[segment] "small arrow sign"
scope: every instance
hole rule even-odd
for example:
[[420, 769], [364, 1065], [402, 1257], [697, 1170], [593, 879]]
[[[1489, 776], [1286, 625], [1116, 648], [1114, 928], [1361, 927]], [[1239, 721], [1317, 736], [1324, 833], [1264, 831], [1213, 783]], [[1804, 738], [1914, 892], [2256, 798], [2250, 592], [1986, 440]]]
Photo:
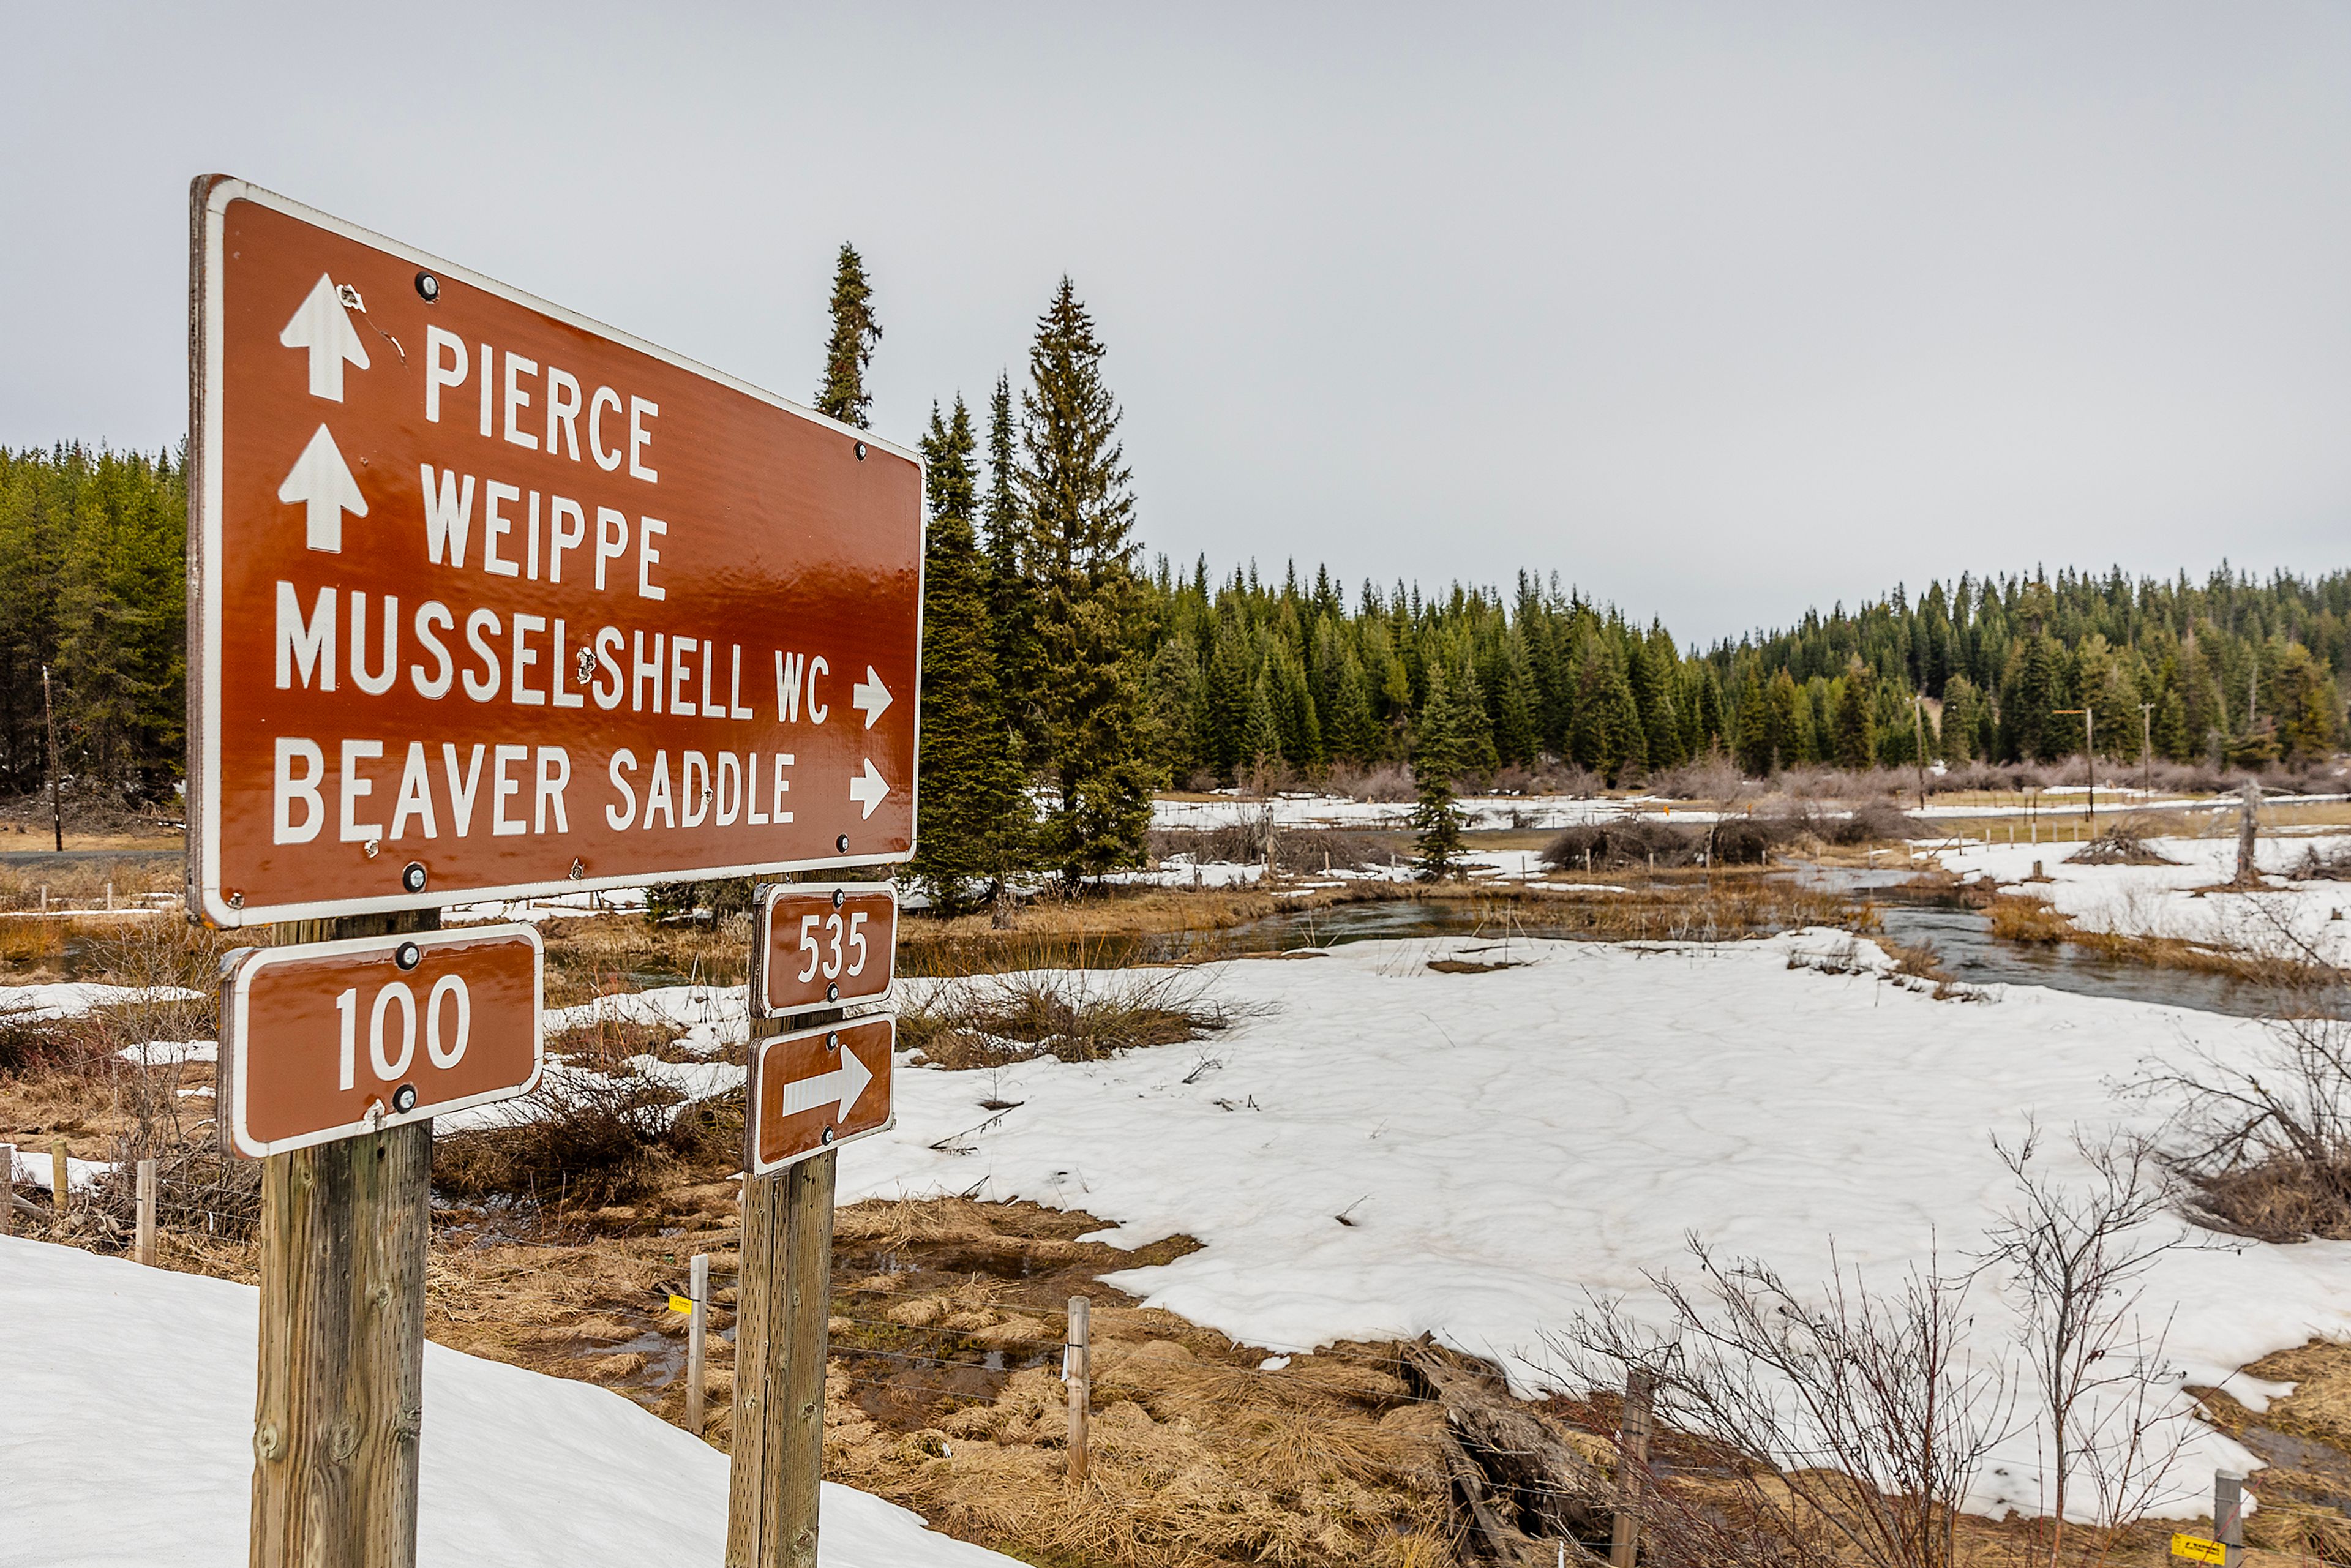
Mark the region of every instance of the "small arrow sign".
[[822, 1108], [835, 1107], [834, 1122], [844, 1121], [874, 1076], [846, 1042], [840, 1047], [841, 1066], [831, 1071], [789, 1083], [783, 1089], [782, 1113], [788, 1116]]
[[870, 758], [864, 758], [862, 775], [853, 775], [848, 787], [852, 800], [862, 806], [862, 817], [869, 820], [874, 810], [889, 791], [886, 782], [874, 768]]
[[310, 549], [340, 554], [342, 530], [341, 515], [346, 509], [359, 517], [368, 516], [367, 503], [325, 423], [321, 423], [277, 492], [280, 502], [307, 506], [306, 543]]
[[344, 367], [346, 361], [362, 370], [371, 367], [364, 343], [355, 329], [329, 275], [322, 274], [280, 333], [281, 346], [308, 350], [308, 391], [311, 395], [340, 402], [343, 398]]
[[893, 696], [872, 666], [869, 664], [866, 680], [856, 684], [852, 690], [852, 706], [864, 713], [865, 728], [871, 729], [883, 712], [891, 706]]

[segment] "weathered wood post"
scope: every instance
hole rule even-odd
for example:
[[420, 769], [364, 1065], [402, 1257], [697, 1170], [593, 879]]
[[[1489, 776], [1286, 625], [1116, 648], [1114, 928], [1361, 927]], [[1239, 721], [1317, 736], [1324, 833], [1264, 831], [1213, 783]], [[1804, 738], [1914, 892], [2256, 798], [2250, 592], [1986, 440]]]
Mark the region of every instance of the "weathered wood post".
[[2239, 1568], [2243, 1553], [2243, 1476], [2231, 1471], [2219, 1469], [2215, 1475], [2214, 1514], [2216, 1536], [2224, 1549], [2226, 1561], [2222, 1568]]
[[708, 1297], [709, 1257], [705, 1253], [697, 1253], [692, 1258], [689, 1288], [692, 1309], [689, 1319], [686, 1372], [685, 1428], [699, 1438], [705, 1429], [705, 1336], [706, 1333], [706, 1304]]
[[[412, 1568], [415, 1561], [426, 1258], [430, 1229], [431, 1123], [420, 1122], [266, 1157], [262, 1162], [260, 1342], [255, 1416], [250, 1568]], [[277, 924], [279, 945], [438, 929], [438, 910]]]
[[142, 1266], [154, 1267], [156, 1259], [157, 1161], [151, 1157], [139, 1160], [136, 1169], [136, 1215], [134, 1235], [134, 1258]]
[[0, 1143], [0, 1237], [12, 1234], [16, 1202], [14, 1192], [16, 1149], [14, 1144]]
[[2257, 861], [2258, 809], [2261, 798], [2260, 785], [2249, 777], [2241, 786], [2237, 862], [2235, 879], [2240, 884], [2253, 885], [2260, 882], [2260, 874]]
[[57, 1138], [52, 1145], [52, 1196], [54, 1213], [61, 1220], [70, 1212], [70, 1161], [66, 1140]]
[[1653, 1418], [1655, 1374], [1636, 1367], [1628, 1371], [1621, 1419], [1617, 1469], [1618, 1496], [1614, 1518], [1609, 1561], [1613, 1568], [1632, 1568], [1636, 1560], [1639, 1521]]
[[1085, 1296], [1073, 1296], [1069, 1300], [1064, 1375], [1068, 1403], [1067, 1474], [1071, 1484], [1082, 1486], [1087, 1479], [1089, 1456], [1088, 1419], [1091, 1401], [1090, 1301]]
[[[770, 1174], [746, 1176], [743, 1193], [726, 1568], [816, 1568], [830, 1299], [831, 1253], [838, 1154], [829, 1150]], [[798, 1018], [752, 1018], [749, 1031], [754, 1040], [841, 1020], [841, 1009]]]

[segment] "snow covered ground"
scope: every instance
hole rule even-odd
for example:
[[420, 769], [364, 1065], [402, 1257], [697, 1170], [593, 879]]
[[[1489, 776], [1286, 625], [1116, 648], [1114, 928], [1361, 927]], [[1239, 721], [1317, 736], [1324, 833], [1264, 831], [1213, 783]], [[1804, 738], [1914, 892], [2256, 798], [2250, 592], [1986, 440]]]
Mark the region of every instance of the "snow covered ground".
[[[1211, 829], [1261, 823], [1270, 805], [1278, 828], [1402, 829], [1415, 808], [1413, 801], [1364, 801], [1338, 796], [1280, 794], [1270, 801], [1231, 795], [1207, 800], [1156, 799], [1152, 826], [1161, 829]], [[1459, 800], [1466, 828], [1476, 830], [1552, 830], [1638, 815], [1670, 815], [1674, 820], [1702, 823], [1717, 821], [1719, 814], [1656, 797], [1464, 796]]]
[[[155, 1270], [42, 1242], [0, 1239], [0, 1568], [153, 1568], [243, 1562], [248, 1537], [257, 1291], [247, 1286]], [[727, 1458], [617, 1395], [584, 1383], [558, 1380], [433, 1345], [426, 1348], [419, 1560], [427, 1568], [637, 1568], [654, 1563], [716, 1563], [725, 1555]], [[825, 1485], [819, 1555], [824, 1568], [1013, 1568], [1012, 1559], [928, 1531], [916, 1515], [864, 1493]]]
[[[1939, 1002], [1884, 979], [1876, 948], [1820, 931], [1739, 945], [1675, 947], [1447, 939], [1353, 943], [1321, 957], [1213, 966], [1221, 995], [1271, 1009], [1219, 1038], [1077, 1066], [1046, 1059], [989, 1072], [901, 1071], [896, 1129], [843, 1153], [841, 1198], [967, 1192], [1088, 1210], [1117, 1227], [1102, 1239], [1131, 1247], [1182, 1231], [1207, 1246], [1173, 1264], [1110, 1278], [1155, 1303], [1273, 1351], [1424, 1333], [1507, 1362], [1529, 1385], [1552, 1375], [1545, 1341], [1595, 1291], [1656, 1312], [1642, 1271], [1685, 1264], [1684, 1234], [1771, 1261], [1800, 1283], [1826, 1276], [1830, 1249], [1889, 1286], [1908, 1265], [1964, 1269], [2010, 1191], [1991, 1135], [2143, 1124], [2153, 1113], [2115, 1096], [2149, 1055], [2201, 1047], [2235, 1058], [2260, 1045], [2258, 1025], [2209, 1014], [2012, 987], [1978, 1003]], [[2270, 1351], [2351, 1330], [2351, 1243], [2175, 1253], [2147, 1281], [2150, 1318], [2177, 1309], [2167, 1354], [2187, 1381], [2212, 1385]], [[2252, 1462], [2233, 1442], [2187, 1420], [2184, 1396], [2174, 1399], [2189, 1445], [2174, 1475], [2177, 1512], [2201, 1507], [2214, 1467]], [[1977, 1500], [2034, 1510], [2043, 1495], [2031, 1437], [2004, 1447]], [[2013, 1353], [2017, 1322], [1985, 1285], [1976, 1349]], [[1431, 974], [1439, 955], [1525, 966], [1485, 974]], [[1792, 965], [1851, 956], [1865, 972], [1838, 975]], [[2231, 1388], [2259, 1408], [2265, 1392], [2240, 1379]]]
[[[2024, 884], [2017, 890], [2044, 898], [2083, 928], [2267, 950], [2278, 946], [2282, 930], [2289, 931], [2335, 964], [2351, 962], [2351, 883], [2323, 880], [2294, 882], [2286, 875], [2314, 847], [2323, 857], [2351, 844], [2351, 836], [2264, 836], [2258, 844], [2258, 863], [2272, 881], [2271, 892], [2195, 892], [2229, 882], [2236, 869], [2234, 834], [2226, 838], [2168, 838], [2147, 841], [2150, 847], [2177, 864], [2148, 866], [2074, 864], [2081, 844], [1959, 844], [1932, 851], [1943, 867], [1955, 873]], [[2037, 860], [2051, 882], [2024, 883]]]

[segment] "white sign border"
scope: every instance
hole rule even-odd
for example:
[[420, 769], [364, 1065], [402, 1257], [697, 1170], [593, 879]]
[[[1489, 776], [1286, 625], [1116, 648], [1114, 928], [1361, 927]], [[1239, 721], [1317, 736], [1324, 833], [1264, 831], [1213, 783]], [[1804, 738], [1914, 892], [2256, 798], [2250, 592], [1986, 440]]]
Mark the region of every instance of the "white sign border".
[[195, 474], [191, 476], [187, 571], [189, 666], [196, 674], [185, 723], [193, 765], [187, 769], [188, 905], [214, 928], [558, 895], [569, 893], [912, 861], [916, 852], [919, 819], [919, 765], [909, 785], [910, 841], [904, 852], [845, 854], [730, 866], [579, 878], [270, 904], [231, 903], [222, 886], [218, 818], [222, 604], [212, 573], [223, 557], [222, 439], [225, 214], [229, 204], [242, 199], [317, 226], [628, 348], [914, 464], [919, 480], [914, 756], [920, 758], [921, 688], [920, 635], [927, 566], [927, 476], [921, 455], [659, 346], [234, 176], [197, 175], [191, 186], [190, 371]]
[[[526, 1095], [538, 1086], [545, 1071], [544, 944], [537, 928], [523, 923], [506, 923], [242, 950], [231, 956], [229, 971], [224, 978], [215, 1081], [215, 1117], [225, 1151], [256, 1159], [423, 1121], [464, 1109]], [[294, 1137], [272, 1141], [253, 1138], [246, 1123], [247, 1076], [238, 1067], [248, 1029], [249, 993], [255, 977], [266, 968], [293, 962], [389, 952], [410, 941], [424, 949], [486, 939], [507, 940], [518, 936], [528, 939], [533, 954], [533, 1069], [526, 1083], [431, 1104]]]
[[[789, 1018], [820, 1010], [841, 1009], [867, 1011], [892, 1007], [897, 996], [896, 950], [898, 929], [904, 912], [894, 882], [867, 882], [825, 883], [765, 883], [756, 890], [752, 945], [746, 992], [751, 1017], [758, 1019]], [[870, 994], [781, 1009], [769, 1005], [767, 997], [767, 956], [775, 904], [787, 897], [836, 894], [850, 896], [883, 894], [892, 905], [892, 942], [888, 945], [889, 979], [880, 991]]]
[[[887, 1011], [848, 1017], [835, 1022], [753, 1040], [747, 1056], [744, 1154], [743, 1164], [747, 1178], [770, 1175], [852, 1143], [893, 1130], [896, 1124], [895, 1087], [898, 1016]], [[835, 1137], [832, 1141], [769, 1165], [758, 1160], [760, 1077], [765, 1057], [774, 1049], [833, 1030], [870, 1025], [876, 1022], [887, 1024], [889, 1039], [889, 1112], [882, 1123], [865, 1130]]]

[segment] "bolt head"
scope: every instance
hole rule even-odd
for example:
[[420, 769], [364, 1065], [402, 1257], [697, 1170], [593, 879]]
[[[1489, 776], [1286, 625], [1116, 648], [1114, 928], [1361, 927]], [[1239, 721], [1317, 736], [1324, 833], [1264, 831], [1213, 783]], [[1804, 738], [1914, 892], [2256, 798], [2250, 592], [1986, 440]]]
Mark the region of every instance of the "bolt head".
[[411, 1084], [402, 1084], [394, 1092], [392, 1097], [392, 1108], [396, 1113], [404, 1113], [413, 1109], [418, 1098], [414, 1086]]
[[436, 303], [441, 292], [441, 283], [435, 275], [428, 271], [421, 271], [415, 277], [414, 285], [417, 294], [427, 304]]
[[868, 453], [867, 444], [861, 440], [854, 443], [854, 454], [857, 460], [862, 462], [866, 459]]
[[421, 947], [417, 943], [412, 941], [400, 944], [394, 954], [396, 967], [404, 971], [414, 969], [421, 961]]
[[427, 883], [426, 870], [421, 862], [410, 862], [403, 868], [401, 878], [402, 886], [407, 892], [419, 893], [425, 889]]
[[840, 993], [840, 988], [837, 983], [829, 983], [827, 988], [827, 1001], [838, 1001]]
[[840, 1040], [837, 1032], [829, 1032], [826, 1038], [826, 1044], [829, 1051], [837, 1051], [840, 1048]]
[[831, 898], [832, 906], [837, 909], [842, 907], [845, 900], [845, 893], [840, 889], [835, 889], [832, 894]]
[[834, 1140], [834, 1129], [828, 1127], [822, 1130], [820, 1140], [824, 1145], [831, 1145]]
[[837, 836], [836, 846], [838, 852], [846, 853], [850, 846], [849, 837], [845, 832]]

